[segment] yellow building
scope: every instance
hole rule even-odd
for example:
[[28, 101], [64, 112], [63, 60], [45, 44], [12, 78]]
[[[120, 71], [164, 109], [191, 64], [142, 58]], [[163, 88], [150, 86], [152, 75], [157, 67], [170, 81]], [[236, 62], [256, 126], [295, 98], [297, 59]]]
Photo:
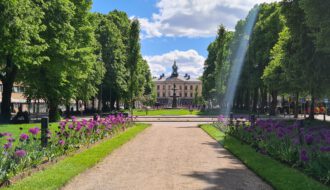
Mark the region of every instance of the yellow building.
[[163, 74], [158, 77], [153, 79], [155, 83], [157, 91], [157, 102], [162, 105], [170, 107], [172, 103], [173, 97], [174, 87], [175, 85], [177, 99], [177, 103], [179, 107], [186, 107], [194, 104], [194, 99], [202, 96], [202, 83], [200, 80], [191, 78], [189, 74], [185, 74], [182, 78], [178, 73], [178, 68], [175, 61], [172, 67], [172, 72], [171, 76], [167, 77]]

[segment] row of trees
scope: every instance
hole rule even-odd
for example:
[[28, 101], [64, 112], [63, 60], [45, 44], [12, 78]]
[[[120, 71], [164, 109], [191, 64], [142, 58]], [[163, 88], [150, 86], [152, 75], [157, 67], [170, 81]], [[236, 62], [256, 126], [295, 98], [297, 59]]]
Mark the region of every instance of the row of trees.
[[[329, 94], [330, 82], [330, 13], [328, 10], [330, 6], [330, 2], [319, 0], [283, 0], [283, 2], [267, 4], [265, 3], [257, 6], [251, 10], [247, 18], [238, 22], [235, 28], [235, 32], [228, 31], [222, 26], [219, 28], [218, 35], [215, 41], [210, 44], [208, 48], [209, 55], [205, 63], [205, 69], [203, 75], [203, 97], [208, 100], [212, 100], [220, 104], [227, 87], [228, 75], [235, 59], [237, 49], [242, 37], [246, 37], [246, 31], [245, 30], [247, 22], [251, 18], [253, 11], [259, 11], [256, 21], [254, 25], [252, 35], [248, 36], [249, 40], [249, 44], [234, 102], [234, 107], [238, 109], [257, 111], [257, 107], [262, 108], [270, 106], [270, 114], [275, 114], [277, 103], [277, 96], [287, 94], [294, 96], [295, 105], [298, 105], [299, 97], [311, 97], [311, 105], [310, 118], [314, 118], [314, 109], [315, 99], [325, 97]], [[298, 115], [298, 106], [295, 106], [295, 115]]]
[[11, 93], [14, 82], [22, 83], [26, 88], [26, 96], [30, 99], [43, 99], [49, 105], [49, 115], [51, 122], [59, 119], [58, 106], [62, 104], [68, 105], [73, 100], [80, 100], [87, 101], [96, 97], [103, 100], [103, 107], [114, 109], [114, 102], [124, 102], [128, 105], [134, 102], [135, 98], [152, 93], [151, 75], [148, 65], [141, 57], [139, 35], [140, 30], [138, 20], [130, 20], [125, 12], [113, 11], [106, 15], [90, 12], [92, 0], [8, 0], [0, 2], [0, 76], [3, 86], [1, 109], [2, 120], [10, 120]]

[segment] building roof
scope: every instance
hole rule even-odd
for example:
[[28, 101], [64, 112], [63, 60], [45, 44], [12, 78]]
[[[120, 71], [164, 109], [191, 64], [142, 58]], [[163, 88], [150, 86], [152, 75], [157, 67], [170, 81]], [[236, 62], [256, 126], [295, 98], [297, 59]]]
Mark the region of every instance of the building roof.
[[200, 80], [192, 78], [190, 78], [178, 76], [179, 77], [170, 77], [154, 78], [153, 80], [154, 82], [169, 81], [178, 81], [189, 82], [187, 81], [196, 82], [200, 82]]
[[161, 76], [157, 78], [153, 78], [154, 83], [155, 82], [168, 81], [177, 81], [190, 82], [188, 81], [195, 82], [202, 82], [198, 79], [196, 79], [189, 77], [191, 76], [187, 74], [183, 77], [179, 76], [178, 71], [177, 73], [178, 68], [176, 64], [176, 61], [174, 61], [174, 63], [172, 67], [172, 73], [170, 77], [165, 77], [165, 75], [164, 74], [160, 75]]

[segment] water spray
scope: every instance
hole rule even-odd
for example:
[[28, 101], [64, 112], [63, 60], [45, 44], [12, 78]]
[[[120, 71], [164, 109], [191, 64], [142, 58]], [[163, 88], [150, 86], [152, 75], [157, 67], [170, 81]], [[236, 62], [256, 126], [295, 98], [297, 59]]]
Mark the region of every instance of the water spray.
[[259, 12], [259, 6], [255, 6], [250, 13], [250, 14], [247, 18], [246, 23], [244, 29], [244, 33], [240, 38], [240, 42], [238, 47], [234, 52], [234, 57], [233, 64], [231, 67], [229, 77], [227, 84], [227, 88], [225, 94], [222, 105], [227, 105], [220, 111], [227, 117], [228, 117], [230, 113], [232, 108], [235, 95], [238, 83], [244, 63], [249, 44], [250, 39], [253, 29], [255, 23]]

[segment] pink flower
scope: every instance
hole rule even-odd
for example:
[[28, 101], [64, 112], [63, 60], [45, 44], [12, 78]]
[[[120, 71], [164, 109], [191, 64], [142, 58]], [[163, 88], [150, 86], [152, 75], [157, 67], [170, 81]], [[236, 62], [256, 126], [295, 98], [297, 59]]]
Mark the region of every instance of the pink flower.
[[65, 141], [63, 140], [59, 140], [58, 143], [59, 145], [63, 146], [65, 143]]
[[33, 128], [30, 128], [29, 131], [32, 135], [37, 135], [39, 133], [40, 129], [37, 127]]
[[28, 139], [30, 137], [28, 135], [23, 133], [23, 134], [20, 135], [20, 140], [22, 140], [23, 141]]
[[19, 157], [20, 158], [25, 156], [26, 155], [26, 151], [24, 150], [18, 150], [16, 151], [15, 152], [15, 156]]

